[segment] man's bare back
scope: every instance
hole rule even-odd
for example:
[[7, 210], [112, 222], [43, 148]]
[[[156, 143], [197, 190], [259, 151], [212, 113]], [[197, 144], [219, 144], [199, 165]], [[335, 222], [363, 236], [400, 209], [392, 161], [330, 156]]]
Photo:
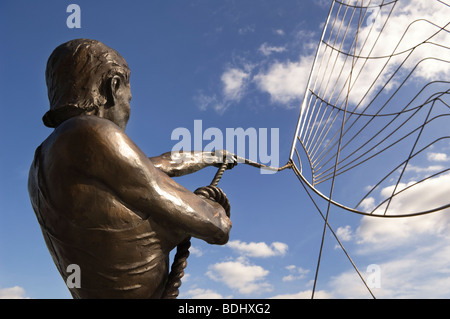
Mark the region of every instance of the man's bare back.
[[67, 278], [66, 267], [71, 264], [77, 264], [81, 270], [81, 288], [71, 289], [74, 298], [160, 298], [165, 288], [168, 276], [170, 251], [190, 236], [202, 239], [211, 244], [225, 244], [228, 240], [231, 223], [224, 208], [212, 199], [202, 198], [176, 183], [170, 176], [186, 174], [218, 162], [218, 157], [208, 164], [198, 162], [196, 157], [205, 155], [192, 153], [183, 163], [174, 163], [168, 154], [150, 159], [130, 140], [114, 116], [80, 115], [67, 118], [58, 124], [52, 134], [38, 147], [29, 174], [29, 195], [47, 245], [54, 261], [63, 279]]

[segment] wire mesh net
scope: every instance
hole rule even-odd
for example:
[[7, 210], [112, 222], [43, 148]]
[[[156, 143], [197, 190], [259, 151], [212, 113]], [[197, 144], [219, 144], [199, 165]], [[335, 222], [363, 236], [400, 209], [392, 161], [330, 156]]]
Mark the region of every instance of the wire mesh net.
[[450, 120], [449, 116], [450, 70], [450, 5], [444, 1], [435, 0], [425, 1], [369, 1], [346, 0], [333, 2], [326, 22], [305, 93], [290, 158], [298, 177], [318, 194], [331, 203], [352, 212], [376, 216], [392, 217], [420, 215], [450, 208], [450, 201], [443, 185], [450, 185]]

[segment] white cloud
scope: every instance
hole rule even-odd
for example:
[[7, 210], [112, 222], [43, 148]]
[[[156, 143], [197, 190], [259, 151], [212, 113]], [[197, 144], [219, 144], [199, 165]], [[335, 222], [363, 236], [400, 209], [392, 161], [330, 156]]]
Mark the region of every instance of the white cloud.
[[[450, 218], [450, 208], [443, 211], [422, 216], [402, 218], [393, 218], [362, 217], [353, 238], [357, 244], [354, 253], [365, 256], [369, 260], [375, 260], [380, 270], [380, 286], [371, 288], [377, 298], [448, 298], [450, 294], [450, 246], [449, 242]], [[450, 191], [450, 172], [428, 180], [402, 193], [397, 199], [391, 203], [392, 213], [418, 211], [448, 203], [448, 195]], [[331, 278], [326, 289], [331, 295], [337, 298], [354, 298], [371, 297], [361, 280], [354, 270], [349, 270]], [[368, 280], [370, 272], [365, 272], [364, 265], [358, 265], [363, 276]], [[391, 194], [394, 186], [389, 186], [380, 191], [385, 195]], [[400, 184], [398, 189], [404, 189], [409, 184]], [[371, 200], [365, 204], [372, 207]]]
[[[387, 84], [391, 74], [402, 62], [410, 51], [400, 54], [402, 51], [414, 48], [413, 52], [404, 63], [403, 69], [408, 71], [415, 69], [411, 79], [434, 80], [440, 78], [447, 79], [450, 75], [450, 63], [440, 62], [437, 59], [447, 60], [449, 50], [431, 43], [449, 43], [450, 35], [444, 30], [427, 42], [427, 39], [440, 29], [423, 20], [432, 17], [435, 24], [443, 26], [447, 23], [448, 11], [437, 1], [425, 2], [416, 0], [399, 2], [390, 16], [389, 11], [391, 6], [387, 5], [379, 12], [369, 10], [358, 35], [359, 40], [356, 52], [362, 56], [378, 57], [374, 59], [345, 59], [344, 55], [337, 56], [335, 51], [324, 59], [332, 62], [316, 69], [319, 81], [324, 84], [322, 90], [327, 90], [328, 93], [319, 92], [323, 99], [341, 107], [347, 98], [341, 92], [347, 90], [346, 82], [350, 73], [350, 66], [355, 63], [352, 73], [352, 84], [357, 78], [357, 84], [353, 86], [349, 99], [350, 103], [367, 102], [384, 84], [387, 91], [394, 89], [402, 81], [396, 77]], [[300, 30], [290, 43], [301, 39], [304, 54], [297, 60], [289, 60], [253, 61], [256, 71], [245, 68], [228, 68], [222, 75], [221, 79], [223, 86], [223, 100], [213, 96], [200, 99], [199, 104], [202, 109], [212, 105], [217, 112], [222, 113], [232, 104], [240, 101], [247, 92], [248, 84], [254, 84], [259, 91], [269, 94], [272, 102], [288, 108], [298, 107], [303, 96], [314, 57], [313, 53], [318, 43], [317, 35], [312, 41], [311, 30]], [[266, 56], [285, 51], [287, 46], [271, 46], [264, 42], [258, 50]], [[375, 21], [375, 30], [380, 30], [388, 16], [390, 17], [380, 37], [371, 29], [372, 25], [371, 21]], [[238, 30], [241, 35], [255, 31], [254, 26], [247, 26]], [[325, 3], [329, 7], [329, 1], [317, 0], [314, 2], [321, 6]], [[285, 34], [284, 30], [278, 28], [275, 33], [281, 35]], [[372, 93], [365, 95], [373, 83]], [[348, 37], [355, 31], [350, 28]], [[393, 57], [388, 57], [394, 53], [399, 53]], [[339, 32], [342, 36], [348, 32]], [[430, 56], [435, 59], [423, 59]], [[350, 40], [343, 44], [348, 46]], [[342, 66], [346, 69], [341, 73]], [[335, 25], [339, 26], [339, 19]], [[418, 21], [410, 25], [413, 20]], [[322, 45], [322, 52], [326, 48]]]
[[427, 156], [428, 160], [430, 161], [445, 162], [450, 160], [450, 159], [446, 153], [428, 153]]
[[186, 272], [182, 278], [182, 283], [184, 283], [188, 282], [191, 276], [191, 274], [187, 273]]
[[[372, 291], [377, 298], [448, 298], [450, 295], [450, 245], [444, 241], [426, 241], [417, 246], [406, 249], [402, 248], [397, 255], [390, 255], [382, 262], [378, 264], [379, 268], [379, 287], [371, 287]], [[360, 279], [353, 270], [333, 277], [329, 284], [329, 289], [333, 295], [339, 298], [361, 298], [365, 296], [371, 298], [367, 290]], [[363, 277], [367, 280], [369, 274], [361, 269]]]
[[372, 217], [363, 217], [357, 231], [359, 244], [373, 244], [365, 246], [367, 253], [386, 250], [396, 248], [405, 245], [419, 242], [423, 236], [430, 235], [440, 235], [444, 230], [448, 230], [448, 218], [444, 212], [424, 216], [393, 219], [384, 219]]
[[299, 62], [294, 62], [290, 61], [284, 62], [276, 62], [272, 64], [266, 72], [261, 72], [254, 77], [254, 80], [257, 86], [261, 91], [269, 94], [273, 102], [284, 104], [289, 107], [293, 107], [292, 103], [300, 101], [304, 93], [313, 58], [311, 55], [307, 57], [302, 57]]
[[292, 281], [297, 280], [297, 277], [291, 274], [288, 275], [283, 277], [282, 280], [284, 282]]
[[[448, 23], [449, 9], [437, 1], [421, 1], [415, 0], [397, 2], [391, 15], [392, 5], [383, 6], [381, 12], [375, 9], [367, 11], [366, 20], [358, 31], [358, 40], [356, 48], [350, 46], [356, 33], [355, 19], [348, 31], [339, 33], [337, 29], [341, 24], [341, 16], [334, 22], [336, 30], [329, 39], [329, 44], [335, 46], [337, 50], [330, 50], [328, 46], [322, 45], [316, 69], [317, 79], [312, 81], [315, 91], [323, 99], [335, 105], [343, 107], [347, 99], [347, 93], [350, 78], [352, 88], [347, 100], [355, 105], [361, 101], [363, 107], [385, 85], [385, 91], [391, 91], [402, 82], [405, 74], [414, 69], [410, 80], [415, 79], [431, 81], [440, 79], [446, 80], [450, 75], [450, 64], [439, 60], [448, 60], [448, 49], [432, 43], [446, 44], [450, 42], [450, 36], [448, 32], [442, 31], [432, 36]], [[338, 50], [354, 53], [363, 58], [353, 59], [344, 54], [338, 54]], [[403, 72], [396, 73], [392, 80], [388, 81], [393, 73], [400, 65]], [[345, 23], [346, 26], [351, 15], [347, 15]], [[426, 19], [430, 20], [437, 25], [429, 24]], [[374, 59], [364, 59], [369, 57]]]
[[221, 76], [221, 86], [222, 90], [220, 95], [216, 94], [209, 95], [205, 94], [201, 91], [194, 97], [194, 101], [200, 110], [204, 111], [210, 108], [214, 109], [217, 113], [222, 114], [234, 103], [239, 102], [246, 92], [247, 87], [250, 82], [250, 78], [252, 66], [249, 64], [245, 64], [243, 68], [233, 67], [228, 67]]
[[[415, 217], [389, 219], [366, 216], [362, 218], [354, 236], [357, 244], [356, 253], [372, 259], [376, 256], [375, 260], [380, 270], [380, 287], [371, 288], [377, 298], [448, 298], [450, 294], [450, 246], [449, 241], [450, 209], [439, 212]], [[411, 188], [400, 195], [397, 201], [393, 201], [391, 205], [394, 212], [418, 211], [447, 203], [450, 190], [450, 174], [448, 173], [428, 180], [414, 188]], [[370, 295], [354, 270], [350, 270], [332, 278], [327, 289], [332, 295], [338, 298], [359, 298]], [[381, 192], [387, 194], [392, 192], [393, 186], [385, 187]], [[359, 269], [367, 280], [370, 273], [364, 271], [364, 267]], [[405, 188], [408, 184], [400, 184], [399, 189]]]
[[444, 167], [439, 165], [433, 165], [426, 167], [420, 167], [412, 165], [408, 165], [405, 170], [406, 171], [410, 171], [418, 173], [432, 173], [440, 171], [444, 169]]
[[223, 93], [226, 100], [236, 101], [240, 100], [244, 92], [246, 85], [246, 83], [249, 77], [249, 73], [241, 69], [237, 68], [229, 68], [222, 74], [221, 79], [223, 86]]
[[253, 25], [248, 25], [243, 27], [242, 27], [238, 29], [239, 36], [240, 35], [244, 35], [255, 32], [255, 26]]
[[[381, 248], [387, 248], [407, 243], [407, 242], [419, 239], [421, 235], [445, 235], [450, 228], [450, 210], [447, 209], [443, 211], [421, 216], [413, 217], [387, 219], [372, 217], [363, 217], [357, 230], [357, 235], [359, 239], [359, 243], [371, 243], [376, 244]], [[450, 173], [431, 178], [399, 194], [392, 201], [389, 207], [390, 213], [394, 215], [398, 214], [416, 212], [427, 210], [436, 207], [447, 204], [450, 191]], [[386, 196], [391, 194], [394, 186], [390, 186], [383, 189], [381, 193]], [[382, 214], [385, 206], [376, 209], [375, 214]], [[398, 190], [403, 189], [408, 184], [399, 184]]]
[[248, 264], [248, 261], [242, 258], [238, 258], [237, 260], [218, 263], [210, 265], [207, 274], [210, 278], [216, 281], [221, 282], [228, 286], [229, 288], [237, 290], [239, 293], [247, 295], [252, 294], [256, 294], [264, 292], [271, 291], [272, 287], [265, 279], [270, 272], [260, 266]]
[[199, 92], [194, 98], [194, 100], [199, 108], [199, 109], [203, 111], [205, 110], [212, 105], [214, 109], [219, 110], [222, 108], [218, 104], [218, 101], [216, 95], [209, 96], [204, 94], [203, 92]]
[[[343, 242], [347, 242], [353, 239], [353, 233], [350, 225], [348, 225], [344, 227], [339, 227], [336, 231], [336, 235], [341, 243]], [[337, 243], [334, 248], [337, 249], [342, 249], [342, 246]]]
[[264, 43], [259, 47], [258, 51], [260, 51], [263, 55], [268, 56], [272, 54], [273, 53], [278, 53], [286, 51], [286, 47], [282, 46], [277, 47], [275, 46], [270, 46], [266, 43]]
[[[405, 2], [393, 19], [389, 23], [388, 28], [389, 32], [384, 35], [383, 41], [387, 41], [391, 45], [385, 46], [381, 46], [379, 50], [386, 50], [391, 51], [393, 46], [403, 35], [404, 31], [411, 22], [415, 19], [426, 19], [431, 21], [438, 26], [445, 26], [448, 22], [448, 16], [449, 12], [447, 8], [437, 1], [426, 2], [420, 1], [411, 1], [408, 3]], [[424, 42], [440, 29], [439, 28], [423, 20], [412, 23], [408, 31], [404, 36], [399, 47], [396, 52], [398, 52], [415, 47], [419, 44]], [[448, 43], [450, 39], [448, 33], [444, 31], [439, 34], [424, 45], [422, 45], [415, 50], [413, 59], [409, 60], [407, 67], [412, 69], [423, 57], [440, 57], [445, 59], [448, 55], [448, 50], [429, 43]], [[450, 65], [447, 63], [439, 63], [431, 60], [419, 65], [415, 76], [421, 77], [427, 80], [433, 80], [438, 75], [449, 77], [450, 71]]]
[[331, 3], [331, 1], [329, 0], [314, 0], [313, 3], [323, 8], [327, 8], [330, 7]]
[[337, 237], [342, 241], [350, 241], [352, 238], [353, 237], [351, 227], [350, 225], [346, 225], [345, 227], [339, 227], [336, 232]]
[[198, 257], [202, 256], [203, 254], [202, 250], [199, 248], [193, 246], [192, 245], [189, 249], [190, 254], [194, 255]]
[[[365, 212], [370, 212], [374, 207], [375, 209], [375, 198], [371, 197], [368, 197], [363, 200], [360, 205], [361, 209]], [[372, 187], [369, 188], [369, 189], [370, 190]]]
[[[353, 269], [352, 269], [336, 276], [332, 277], [328, 285], [329, 293], [333, 295], [333, 297], [338, 298], [372, 298], [369, 292], [365, 286], [362, 281]], [[373, 292], [376, 297], [380, 298], [379, 292], [374, 289]], [[360, 269], [363, 276], [365, 275], [364, 269]]]
[[13, 286], [15, 287], [5, 288], [1, 288], [0, 291], [0, 299], [27, 299], [25, 289], [21, 287], [17, 286]]
[[309, 273], [309, 270], [307, 269], [303, 269], [302, 267], [298, 267], [294, 265], [290, 265], [286, 267], [285, 268], [289, 271], [289, 275], [283, 277], [282, 280], [284, 282], [299, 280], [305, 278], [307, 273]]
[[263, 242], [249, 242], [251, 243], [242, 242], [238, 240], [227, 242], [227, 246], [241, 254], [245, 256], [252, 257], [260, 257], [264, 258], [276, 256], [284, 256], [288, 249], [288, 245], [284, 243], [278, 242], [273, 242], [270, 246]]
[[221, 294], [209, 289], [208, 289], [194, 288], [196, 289], [191, 289], [185, 292], [184, 295], [189, 298], [194, 299], [225, 299]]
[[[297, 293], [287, 294], [280, 294], [272, 297], [269, 299], [311, 299], [312, 291], [313, 290], [308, 290], [304, 291], [301, 291]], [[333, 295], [328, 292], [321, 290], [319, 291], [315, 291], [314, 298], [317, 299], [329, 299], [333, 298]]]

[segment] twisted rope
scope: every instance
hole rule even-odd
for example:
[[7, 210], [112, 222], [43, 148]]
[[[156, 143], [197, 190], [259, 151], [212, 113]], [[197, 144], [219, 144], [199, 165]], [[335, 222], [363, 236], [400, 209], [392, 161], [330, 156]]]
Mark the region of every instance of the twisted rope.
[[[184, 270], [187, 265], [187, 259], [189, 256], [189, 249], [191, 245], [191, 237], [188, 237], [177, 246], [177, 250], [166, 285], [165, 290], [160, 298], [165, 299], [176, 299], [179, 294], [179, 288], [181, 285], [181, 280], [184, 275]], [[236, 156], [238, 161], [255, 167], [278, 171], [280, 171], [293, 166], [289, 163], [280, 168], [271, 167], [242, 158]], [[209, 186], [217, 186], [225, 171], [228, 165], [227, 161], [225, 160], [218, 170]], [[206, 198], [210, 198], [214, 196], [214, 190], [211, 188], [205, 187], [195, 191], [196, 195], [201, 195]], [[224, 208], [228, 217], [230, 216], [230, 206], [224, 207]], [[221, 202], [220, 198], [218, 202]]]
[[[191, 245], [191, 237], [188, 237], [182, 242], [177, 246], [177, 252], [174, 259], [168, 279], [165, 290], [161, 298], [164, 299], [176, 299], [179, 294], [179, 288], [181, 285], [181, 280], [184, 275], [184, 270], [187, 265], [187, 259], [189, 256], [189, 249]], [[227, 168], [227, 164], [225, 160], [224, 162], [218, 170], [210, 185], [211, 186], [216, 186], [220, 180], [224, 172]]]
[[189, 256], [189, 249], [191, 245], [190, 237], [189, 237], [177, 246], [177, 252], [174, 258], [174, 262], [173, 262], [164, 293], [161, 297], [163, 299], [176, 299], [179, 294], [179, 288], [181, 285], [181, 280], [184, 275], [184, 270], [187, 265], [187, 259]]

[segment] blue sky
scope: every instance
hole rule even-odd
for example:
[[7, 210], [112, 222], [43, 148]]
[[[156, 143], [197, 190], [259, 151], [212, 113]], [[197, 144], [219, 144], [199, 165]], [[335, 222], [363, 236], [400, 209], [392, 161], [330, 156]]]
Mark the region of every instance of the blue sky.
[[[195, 120], [202, 120], [203, 130], [214, 126], [225, 132], [226, 128], [275, 128], [279, 130], [279, 166], [288, 161], [302, 98], [312, 61], [329, 8], [329, 1], [279, 1], [269, 0], [127, 1], [19, 1], [0, 2], [0, 32], [3, 48], [0, 53], [1, 130], [0, 207], [0, 297], [39, 298], [71, 298], [51, 259], [29, 201], [26, 183], [35, 148], [52, 132], [42, 124], [41, 118], [48, 108], [44, 73], [47, 58], [57, 45], [75, 38], [90, 38], [99, 40], [120, 52], [130, 66], [132, 91], [131, 116], [126, 132], [147, 155], [154, 156], [170, 150], [176, 142], [170, 136], [176, 128], [183, 127], [193, 131]], [[194, 239], [180, 296], [184, 298], [208, 297], [233, 298], [310, 297], [323, 227], [323, 221], [293, 172], [289, 170], [264, 176], [258, 169], [241, 164], [225, 174], [219, 185], [230, 198], [232, 227], [229, 245], [213, 246]], [[447, 227], [449, 221], [446, 215], [409, 222], [386, 223], [333, 209], [330, 222], [365, 277], [370, 264], [380, 265], [382, 286], [374, 289], [374, 294], [388, 298], [413, 297], [450, 297], [448, 271], [450, 266]], [[336, 298], [370, 297], [336, 242], [328, 231], [316, 291], [316, 297]], [[191, 190], [209, 184], [216, 171], [212, 168], [176, 180]], [[73, 2], [81, 7], [81, 28], [68, 29], [66, 8]], [[442, 164], [448, 161], [448, 145], [428, 154]], [[344, 197], [349, 195], [341, 188], [336, 196]]]

